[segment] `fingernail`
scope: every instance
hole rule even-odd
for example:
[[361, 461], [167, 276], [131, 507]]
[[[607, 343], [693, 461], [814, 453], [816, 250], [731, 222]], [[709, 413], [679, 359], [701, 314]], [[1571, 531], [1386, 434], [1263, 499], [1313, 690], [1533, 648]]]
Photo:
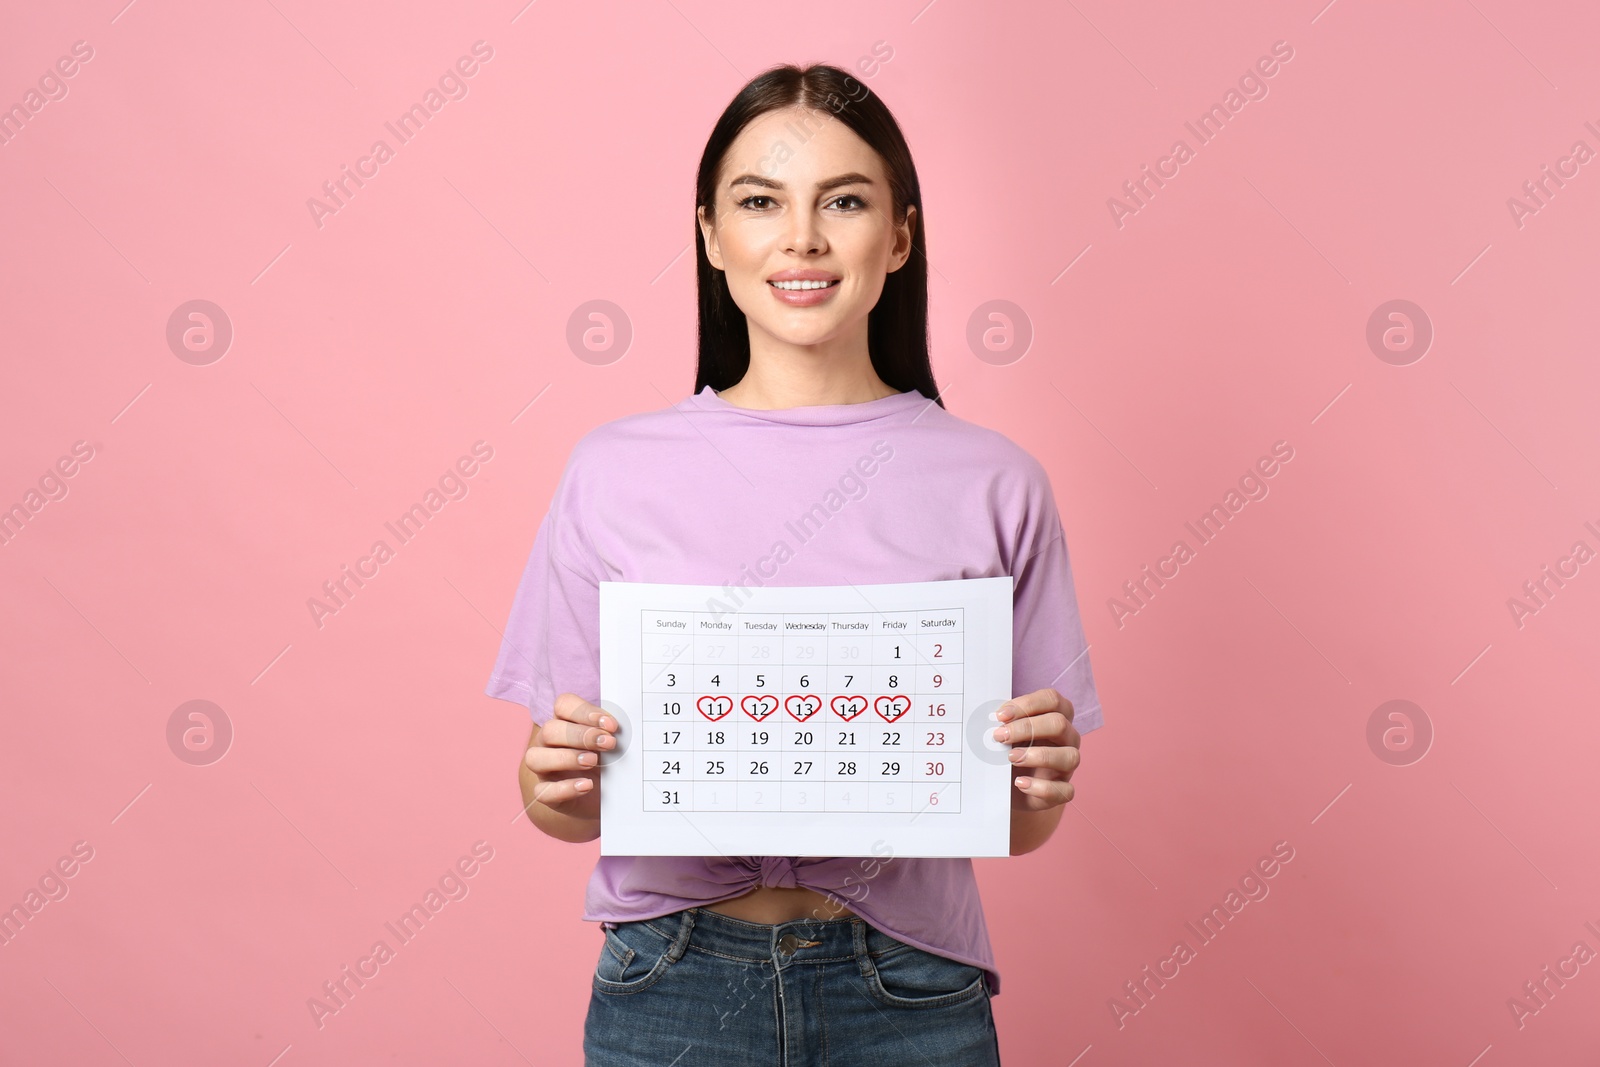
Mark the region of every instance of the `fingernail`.
[[608, 716], [600, 716], [599, 725], [602, 729], [613, 732], [616, 728], [616, 724], [614, 720]]
[[596, 757], [591, 753], [581, 753], [578, 758], [579, 766], [591, 766], [595, 763]]
[[997, 741], [1005, 741], [1009, 740], [1010, 732], [1008, 728], [1004, 727], [999, 727], [994, 732], [994, 736]]
[[1025, 754], [1024, 750], [1020, 749], [1012, 749], [1010, 752], [1008, 757], [1011, 762], [1019, 762], [1024, 758]]
[[1007, 704], [1003, 705], [998, 710], [997, 715], [1000, 721], [1009, 721], [1016, 715], [1017, 707], [1013, 704]]
[[614, 742], [613, 738], [608, 735], [604, 735], [597, 740], [597, 746], [604, 748], [610, 748]]
[[576, 792], [585, 792], [592, 788], [593, 783], [586, 779], [578, 781], [575, 785]]
[[1014, 780], [1017, 787], [1024, 789], [1028, 788], [1031, 784], [1031, 778], [1027, 777], [1019, 777]]

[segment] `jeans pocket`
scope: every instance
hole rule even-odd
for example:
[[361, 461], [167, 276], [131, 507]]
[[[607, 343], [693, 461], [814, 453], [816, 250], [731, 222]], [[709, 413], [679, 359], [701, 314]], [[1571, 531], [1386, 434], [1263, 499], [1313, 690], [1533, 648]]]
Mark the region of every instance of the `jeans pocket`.
[[873, 967], [867, 982], [873, 995], [882, 1002], [895, 1007], [932, 1008], [953, 1006], [983, 997], [986, 993], [985, 973], [982, 969], [902, 943], [868, 955]]
[[593, 978], [594, 988], [602, 993], [627, 994], [641, 991], [656, 983], [674, 961], [668, 955], [674, 941], [644, 920], [601, 927], [604, 938]]

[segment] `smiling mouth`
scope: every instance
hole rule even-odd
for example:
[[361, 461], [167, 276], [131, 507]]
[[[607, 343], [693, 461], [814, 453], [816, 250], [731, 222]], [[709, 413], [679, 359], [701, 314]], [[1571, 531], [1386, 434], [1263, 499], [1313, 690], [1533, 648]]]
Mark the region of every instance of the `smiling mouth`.
[[833, 287], [839, 284], [839, 278], [827, 282], [819, 281], [782, 281], [776, 282], [770, 281], [766, 283], [775, 288], [786, 291], [806, 291], [823, 289]]

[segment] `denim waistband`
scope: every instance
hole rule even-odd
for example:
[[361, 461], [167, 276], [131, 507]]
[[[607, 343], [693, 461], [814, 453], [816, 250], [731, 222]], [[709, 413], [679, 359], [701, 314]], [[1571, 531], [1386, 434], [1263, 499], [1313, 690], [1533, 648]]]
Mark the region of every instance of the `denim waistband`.
[[640, 921], [674, 942], [670, 954], [680, 956], [691, 944], [697, 949], [730, 958], [754, 961], [775, 961], [781, 964], [862, 958], [882, 951], [896, 941], [856, 916], [822, 920], [807, 917], [775, 924], [750, 922], [698, 907]]

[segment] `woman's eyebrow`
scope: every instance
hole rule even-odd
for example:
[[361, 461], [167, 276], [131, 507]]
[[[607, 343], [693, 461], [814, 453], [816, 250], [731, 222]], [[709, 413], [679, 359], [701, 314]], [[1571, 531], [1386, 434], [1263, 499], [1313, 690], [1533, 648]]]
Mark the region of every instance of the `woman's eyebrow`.
[[[856, 171], [819, 181], [816, 185], [817, 191], [825, 191], [842, 186], [855, 184], [874, 185], [872, 179]], [[776, 189], [785, 189], [784, 183], [776, 180], [751, 174], [744, 174], [729, 182], [729, 189], [741, 185], [748, 185]]]

